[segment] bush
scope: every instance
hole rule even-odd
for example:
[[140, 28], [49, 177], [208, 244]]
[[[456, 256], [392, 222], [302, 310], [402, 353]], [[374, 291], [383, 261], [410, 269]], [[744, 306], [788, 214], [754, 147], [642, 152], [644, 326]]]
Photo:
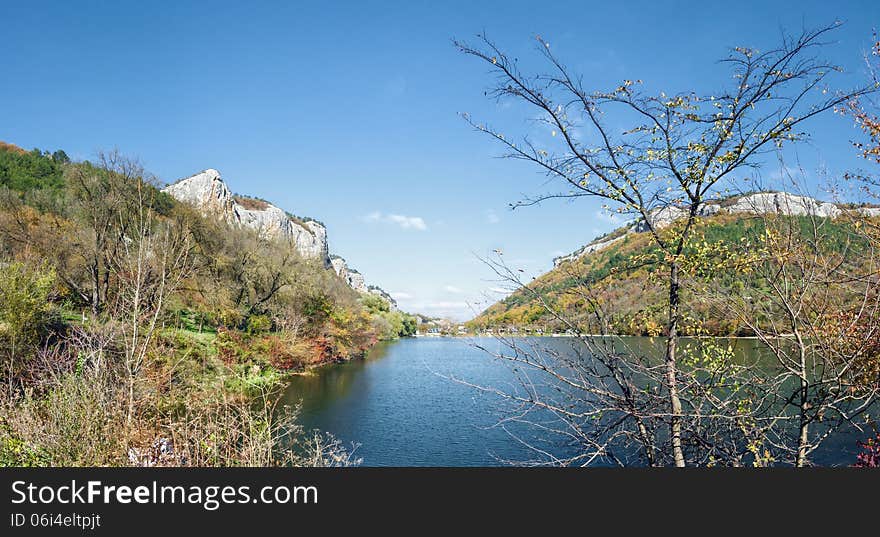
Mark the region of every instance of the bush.
[[253, 315], [248, 320], [247, 331], [252, 334], [264, 332], [268, 332], [272, 326], [270, 319], [265, 315]]
[[21, 263], [0, 264], [0, 338], [0, 342], [5, 350], [7, 367], [14, 373], [31, 354], [54, 317], [55, 309], [49, 300], [53, 290], [56, 278], [53, 270], [32, 269]]
[[0, 467], [31, 467], [48, 466], [51, 462], [48, 456], [35, 447], [29, 445], [19, 438], [12, 435], [11, 431], [3, 430], [0, 434]]
[[59, 378], [57, 384], [44, 396], [26, 393], [9, 412], [7, 418], [10, 428], [15, 434], [5, 440], [6, 446], [19, 450], [20, 458], [54, 466], [94, 466], [117, 465], [124, 463], [126, 441], [125, 428], [125, 401], [123, 383], [102, 375], [69, 373]]
[[856, 467], [873, 468], [880, 468], [880, 433], [878, 433], [875, 438], [868, 439], [866, 442], [859, 442], [860, 446], [863, 450], [857, 457]]

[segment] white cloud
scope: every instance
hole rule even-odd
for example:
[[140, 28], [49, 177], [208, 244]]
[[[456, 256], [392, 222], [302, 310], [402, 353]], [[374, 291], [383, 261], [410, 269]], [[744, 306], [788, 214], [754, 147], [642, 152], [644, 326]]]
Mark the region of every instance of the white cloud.
[[510, 294], [511, 290], [498, 287], [492, 287], [487, 290], [494, 293], [505, 294]]
[[423, 231], [428, 228], [423, 218], [416, 216], [408, 216], [396, 214], [385, 214], [375, 210], [364, 217], [364, 221], [370, 223], [389, 223], [398, 225], [403, 229], [413, 229]]
[[459, 294], [463, 292], [460, 288], [450, 285], [445, 285], [444, 290], [450, 293], [457, 294]]
[[488, 210], [486, 213], [486, 218], [488, 223], [491, 224], [496, 224], [500, 222], [500, 218], [494, 210]]
[[396, 300], [406, 300], [414, 298], [412, 294], [404, 292], [391, 292], [390, 295]]

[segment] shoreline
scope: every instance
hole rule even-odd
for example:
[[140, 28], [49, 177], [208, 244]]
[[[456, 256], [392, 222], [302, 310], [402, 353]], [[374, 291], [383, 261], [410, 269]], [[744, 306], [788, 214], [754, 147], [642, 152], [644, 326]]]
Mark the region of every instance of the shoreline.
[[[638, 338], [665, 339], [664, 335], [653, 336], [622, 334], [567, 334], [563, 333], [545, 334], [503, 334], [489, 333], [469, 334], [422, 334], [411, 337], [426, 338], [472, 338], [476, 337], [495, 338], [577, 338], [581, 337], [594, 338]], [[759, 340], [757, 336], [710, 335], [679, 335], [679, 339], [726, 339]], [[778, 337], [792, 337], [792, 334], [783, 334]]]

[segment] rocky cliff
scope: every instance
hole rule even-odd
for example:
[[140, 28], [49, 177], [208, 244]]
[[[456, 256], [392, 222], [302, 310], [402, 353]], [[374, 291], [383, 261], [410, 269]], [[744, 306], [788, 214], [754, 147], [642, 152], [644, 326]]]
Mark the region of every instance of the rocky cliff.
[[394, 311], [398, 309], [398, 306], [395, 299], [387, 292], [379, 287], [378, 286], [370, 285], [366, 292], [377, 295], [385, 300], [389, 305], [391, 310]]
[[[759, 192], [720, 200], [711, 200], [704, 203], [697, 210], [698, 216], [709, 216], [720, 213], [737, 214], [776, 214], [792, 216], [807, 215], [814, 215], [819, 217], [832, 218], [839, 216], [846, 210], [851, 210], [865, 216], [880, 216], [880, 207], [861, 207], [849, 209], [843, 208], [834, 203], [820, 201], [813, 198], [784, 192]], [[570, 254], [558, 257], [553, 260], [555, 267], [588, 254], [602, 250], [622, 239], [628, 234], [649, 231], [649, 226], [645, 219], [639, 219], [603, 237], [599, 238]], [[686, 216], [686, 209], [672, 205], [650, 211], [647, 219], [655, 229], [661, 229]]]
[[281, 209], [265, 201], [235, 196], [225, 183], [217, 170], [208, 169], [197, 174], [179, 181], [162, 190], [179, 200], [195, 206], [204, 213], [215, 215], [232, 224], [255, 229], [269, 238], [286, 238], [292, 241], [297, 251], [305, 257], [319, 259], [329, 268], [330, 262], [326, 228], [316, 221], [306, 221], [292, 217]]
[[347, 261], [343, 258], [332, 254], [331, 259], [331, 265], [337, 275], [353, 289], [362, 293], [369, 293], [377, 295], [381, 297], [388, 302], [391, 309], [396, 310], [398, 305], [391, 295], [379, 287], [374, 285], [367, 285], [364, 276], [356, 270], [348, 266]]
[[337, 275], [346, 282], [349, 286], [358, 291], [363, 292], [367, 292], [367, 287], [363, 275], [354, 269], [349, 268], [345, 259], [334, 255], [331, 260], [331, 264]]
[[213, 215], [231, 224], [257, 230], [267, 238], [281, 238], [290, 240], [296, 249], [302, 256], [321, 260], [326, 268], [332, 268], [341, 279], [357, 292], [377, 294], [388, 300], [392, 307], [396, 307], [396, 303], [386, 292], [375, 286], [367, 286], [363, 275], [348, 266], [344, 258], [330, 255], [326, 227], [315, 220], [295, 217], [267, 201], [233, 194], [216, 169], [207, 169], [197, 174], [180, 180], [162, 190], [180, 201], [193, 205], [205, 214]]

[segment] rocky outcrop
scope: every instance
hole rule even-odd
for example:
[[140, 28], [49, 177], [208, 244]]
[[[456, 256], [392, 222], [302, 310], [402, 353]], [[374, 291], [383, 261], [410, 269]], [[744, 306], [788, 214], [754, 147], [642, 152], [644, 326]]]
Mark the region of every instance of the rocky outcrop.
[[265, 201], [236, 197], [225, 183], [217, 170], [209, 169], [179, 181], [162, 190], [180, 201], [191, 204], [206, 214], [214, 215], [232, 224], [255, 229], [268, 238], [278, 238], [289, 239], [300, 254], [305, 257], [319, 259], [329, 268], [330, 262], [326, 228], [316, 221], [305, 221], [291, 216], [281, 209]]
[[[859, 207], [851, 209], [842, 208], [836, 204], [784, 192], [759, 192], [725, 199], [708, 201], [697, 208], [697, 215], [703, 217], [722, 213], [759, 215], [764, 214], [775, 214], [791, 216], [801, 216], [812, 215], [825, 218], [834, 218], [849, 210], [866, 217], [880, 217], [880, 207]], [[554, 267], [604, 249], [630, 234], [648, 231], [651, 227], [661, 229], [686, 216], [688, 211], [680, 206], [671, 205], [650, 211], [647, 219], [640, 219], [615, 233], [614, 238], [594, 241], [570, 254], [553, 259]]]
[[856, 212], [862, 216], [874, 218], [872, 217], [880, 217], [880, 207], [859, 207], [853, 210], [857, 211]]
[[367, 292], [377, 295], [384, 299], [389, 305], [391, 310], [394, 311], [398, 309], [397, 301], [388, 293], [382, 289], [377, 286], [372, 285], [368, 287]]
[[238, 223], [239, 219], [236, 213], [234, 197], [227, 185], [222, 180], [219, 172], [214, 169], [208, 169], [168, 186], [162, 190], [180, 201], [187, 203], [196, 207], [204, 213], [216, 216], [230, 223]]
[[367, 292], [368, 290], [364, 277], [357, 271], [348, 267], [347, 262], [342, 257], [334, 256], [331, 260], [331, 264], [337, 275], [353, 289], [360, 292]]
[[808, 197], [796, 195], [784, 192], [761, 192], [736, 198], [733, 203], [727, 205], [723, 208], [726, 212], [734, 214], [740, 213], [751, 214], [777, 214], [795, 216], [814, 215], [820, 217], [835, 218], [843, 212], [835, 203], [824, 202]]
[[379, 287], [374, 285], [367, 285], [364, 277], [361, 273], [349, 266], [344, 258], [335, 255], [331, 257], [331, 265], [337, 275], [353, 289], [362, 293], [369, 293], [377, 295], [381, 297], [388, 302], [391, 309], [396, 310], [398, 306], [393, 297], [388, 293]]
[[564, 263], [581, 257], [588, 254], [600, 251], [617, 242], [624, 238], [631, 232], [631, 228], [619, 236], [604, 240], [595, 241], [575, 251], [570, 254], [554, 258], [553, 260], [554, 268], [559, 266]]
[[327, 268], [331, 268], [351, 288], [361, 293], [372, 293], [383, 297], [396, 310], [397, 304], [389, 294], [377, 286], [367, 286], [363, 275], [348, 266], [344, 258], [330, 255], [326, 227], [315, 220], [296, 217], [264, 200], [234, 195], [225, 183], [217, 169], [208, 169], [189, 177], [178, 181], [162, 190], [176, 199], [194, 206], [204, 214], [215, 216], [231, 224], [256, 230], [266, 238], [289, 240], [300, 255], [321, 260]]
[[[679, 206], [672, 205], [653, 210], [648, 213], [648, 219], [655, 229], [661, 229], [668, 226], [675, 221], [687, 216], [687, 210]], [[697, 216], [710, 216], [720, 211], [720, 205], [713, 203], [707, 203], [700, 206], [697, 211]], [[638, 232], [648, 231], [649, 229], [645, 219], [640, 219], [633, 227], [633, 231]]]

